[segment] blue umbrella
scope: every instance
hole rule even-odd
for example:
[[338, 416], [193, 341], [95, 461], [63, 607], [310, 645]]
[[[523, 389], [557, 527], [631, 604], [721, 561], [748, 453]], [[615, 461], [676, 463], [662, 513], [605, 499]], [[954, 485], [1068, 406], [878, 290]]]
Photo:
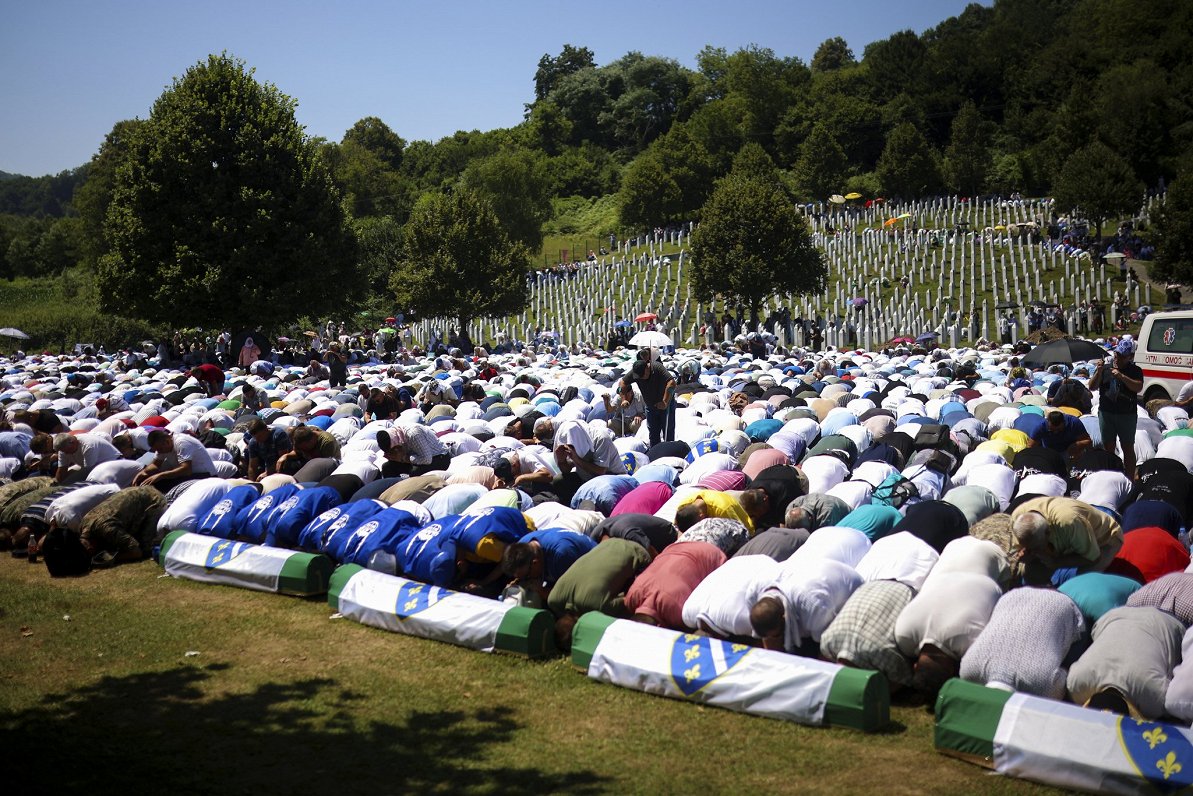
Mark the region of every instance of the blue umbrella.
[[925, 343], [934, 340], [937, 336], [937, 332], [925, 332], [916, 338], [916, 342]]
[[623, 319], [616, 322], [614, 326], [618, 328], [627, 328], [632, 326], [632, 323], [628, 320]]

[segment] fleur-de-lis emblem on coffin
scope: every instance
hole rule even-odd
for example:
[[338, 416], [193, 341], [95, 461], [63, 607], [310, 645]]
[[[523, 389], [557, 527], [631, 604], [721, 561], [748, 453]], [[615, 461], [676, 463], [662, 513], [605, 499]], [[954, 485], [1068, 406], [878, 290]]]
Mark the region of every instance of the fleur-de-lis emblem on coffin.
[[434, 605], [441, 600], [450, 596], [454, 593], [441, 588], [411, 581], [406, 581], [401, 585], [397, 596], [395, 613], [399, 619], [406, 619]]
[[1167, 742], [1168, 738], [1164, 732], [1162, 727], [1158, 726], [1151, 730], [1143, 732], [1143, 739], [1148, 742], [1150, 749], [1155, 749], [1157, 745]]
[[1188, 729], [1169, 724], [1123, 718], [1118, 719], [1119, 738], [1124, 752], [1140, 777], [1148, 782], [1154, 791], [1161, 793], [1173, 793], [1193, 786], [1193, 740]]
[[748, 653], [750, 648], [743, 645], [732, 645], [726, 642], [695, 634], [676, 635], [671, 654], [671, 664], [672, 680], [684, 696], [692, 697], [737, 665]]
[[1156, 762], [1156, 768], [1160, 770], [1165, 780], [1167, 780], [1172, 776], [1181, 772], [1183, 766], [1176, 761], [1176, 756], [1175, 752], [1169, 752], [1166, 757]]

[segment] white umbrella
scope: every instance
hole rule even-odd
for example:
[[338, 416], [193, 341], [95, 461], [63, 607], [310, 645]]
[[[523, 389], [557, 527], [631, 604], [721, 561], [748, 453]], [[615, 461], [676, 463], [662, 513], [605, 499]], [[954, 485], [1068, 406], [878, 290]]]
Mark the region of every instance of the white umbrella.
[[0, 336], [10, 337], [24, 340], [29, 339], [29, 336], [20, 330], [10, 327], [6, 327], [4, 328], [0, 328]]
[[643, 331], [637, 333], [630, 338], [628, 342], [630, 345], [642, 347], [660, 347], [673, 346], [674, 344], [671, 338], [667, 335], [658, 331]]

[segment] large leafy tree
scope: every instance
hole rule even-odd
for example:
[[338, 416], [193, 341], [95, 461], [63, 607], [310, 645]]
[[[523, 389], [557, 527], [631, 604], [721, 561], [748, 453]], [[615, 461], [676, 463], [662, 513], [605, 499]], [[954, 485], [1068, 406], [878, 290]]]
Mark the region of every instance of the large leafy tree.
[[467, 186], [462, 186], [448, 193], [427, 193], [416, 203], [407, 226], [401, 254], [389, 284], [398, 305], [411, 308], [421, 316], [457, 318], [462, 331], [474, 318], [501, 317], [520, 312], [527, 304], [526, 277], [530, 261], [525, 245], [511, 241], [497, 215], [483, 195]]
[[535, 251], [541, 248], [543, 237], [542, 226], [551, 216], [552, 208], [550, 198], [551, 181], [546, 169], [546, 159], [541, 152], [520, 148], [507, 148], [485, 158], [473, 162], [464, 170], [463, 183], [483, 194], [493, 209], [510, 239], [525, 246], [528, 250]]
[[134, 135], [143, 122], [139, 120], [124, 120], [116, 123], [88, 165], [86, 181], [75, 191], [72, 201], [75, 210], [81, 220], [83, 234], [81, 244], [84, 262], [92, 268], [96, 267], [99, 260], [110, 248], [105, 236], [105, 223], [115, 184], [117, 170], [126, 158]]
[[1164, 206], [1156, 218], [1154, 228], [1157, 251], [1155, 263], [1151, 270], [1156, 277], [1188, 285], [1193, 284], [1193, 176], [1184, 176], [1172, 184], [1168, 191]]
[[757, 324], [764, 299], [778, 293], [813, 294], [823, 291], [827, 278], [827, 267], [819, 250], [814, 246], [809, 225], [780, 186], [777, 173], [760, 173], [755, 158], [745, 158], [726, 177], [719, 181], [701, 212], [701, 222], [692, 235], [692, 281], [698, 301], [711, 302], [717, 295], [749, 306], [751, 321]]
[[920, 131], [912, 123], [904, 123], [895, 127], [887, 137], [886, 145], [876, 167], [877, 175], [884, 192], [890, 196], [911, 199], [933, 193], [939, 189], [941, 182], [940, 171], [936, 154]]
[[623, 173], [619, 194], [619, 218], [622, 225], [634, 229], [647, 228], [679, 212], [683, 203], [683, 194], [675, 179], [668, 173], [658, 152], [649, 149], [628, 165]]
[[600, 116], [600, 123], [608, 132], [608, 137], [615, 145], [632, 152], [638, 152], [668, 130], [695, 81], [695, 75], [672, 59], [645, 56], [637, 52], [632, 52], [605, 68], [616, 77], [615, 89], [618, 93], [607, 111]]
[[972, 102], [967, 102], [962, 107], [953, 121], [949, 144], [945, 154], [944, 169], [949, 189], [967, 196], [978, 194], [984, 186], [991, 164], [991, 156], [984, 125], [980, 115]]
[[1117, 153], [1101, 142], [1096, 141], [1073, 152], [1064, 162], [1054, 185], [1054, 192], [1057, 208], [1063, 212], [1079, 211], [1095, 225], [1096, 234], [1100, 237], [1103, 222], [1127, 215], [1139, 208], [1145, 187], [1127, 162]]
[[684, 125], [676, 125], [630, 164], [623, 173], [619, 197], [621, 224], [631, 228], [652, 227], [662, 223], [690, 220], [696, 216], [712, 188], [714, 177], [714, 161], [700, 144], [692, 138]]
[[734, 100], [734, 108], [740, 112], [740, 130], [744, 138], [757, 141], [771, 150], [773, 136], [782, 116], [806, 91], [812, 74], [799, 58], [780, 58], [770, 49], [751, 46], [729, 54], [722, 48], [707, 47], [698, 54], [697, 61], [705, 81], [700, 88], [708, 98], [729, 98]]
[[811, 69], [813, 73], [817, 73], [837, 70], [856, 63], [855, 56], [845, 40], [838, 36], [826, 40], [819, 45], [811, 61]]
[[849, 164], [844, 151], [824, 124], [818, 122], [812, 129], [812, 133], [801, 145], [799, 158], [796, 162], [793, 171], [797, 182], [804, 195], [809, 199], [824, 201], [832, 194], [839, 191], [849, 173]]
[[370, 116], [357, 121], [343, 136], [343, 145], [351, 144], [362, 147], [375, 155], [388, 167], [396, 170], [400, 168], [406, 143], [384, 122], [379, 118]]
[[564, 77], [595, 66], [594, 53], [586, 47], [575, 47], [566, 43], [557, 57], [545, 54], [540, 58], [534, 79], [536, 102], [545, 99]]
[[355, 267], [355, 241], [339, 197], [314, 144], [306, 139], [294, 113], [296, 103], [272, 85], [258, 83], [242, 62], [223, 53], [192, 67], [156, 100], [149, 118], [134, 133], [128, 156], [118, 168], [105, 230], [114, 250], [101, 259], [98, 275], [103, 307], [153, 321], [181, 325], [277, 325], [301, 315], [318, 315], [338, 310], [354, 297], [360, 285]]
[[416, 191], [413, 181], [390, 166], [378, 153], [345, 136], [342, 144], [327, 144], [323, 147], [322, 156], [332, 176], [335, 185], [344, 198], [353, 218], [388, 216], [404, 222], [408, 216]]

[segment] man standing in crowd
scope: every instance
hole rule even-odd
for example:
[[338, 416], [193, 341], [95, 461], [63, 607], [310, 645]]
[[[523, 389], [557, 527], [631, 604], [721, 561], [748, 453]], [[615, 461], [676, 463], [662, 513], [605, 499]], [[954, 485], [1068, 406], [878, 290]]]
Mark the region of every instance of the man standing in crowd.
[[675, 377], [660, 364], [653, 363], [648, 359], [638, 359], [633, 364], [630, 372], [620, 381], [619, 390], [622, 410], [628, 408], [634, 401], [633, 387], [637, 385], [646, 407], [646, 418], [649, 434], [649, 443], [652, 447], [663, 441], [674, 440], [675, 414], [674, 391], [676, 384]]
[[1142, 388], [1143, 376], [1142, 370], [1133, 362], [1137, 344], [1132, 340], [1124, 339], [1115, 346], [1112, 364], [1103, 363], [1099, 364], [1089, 382], [1089, 390], [1099, 390], [1100, 396], [1098, 416], [1103, 446], [1108, 452], [1114, 452], [1116, 441], [1121, 447], [1125, 474], [1134, 480], [1136, 463], [1135, 444], [1135, 435], [1138, 417], [1137, 408], [1137, 397]]

